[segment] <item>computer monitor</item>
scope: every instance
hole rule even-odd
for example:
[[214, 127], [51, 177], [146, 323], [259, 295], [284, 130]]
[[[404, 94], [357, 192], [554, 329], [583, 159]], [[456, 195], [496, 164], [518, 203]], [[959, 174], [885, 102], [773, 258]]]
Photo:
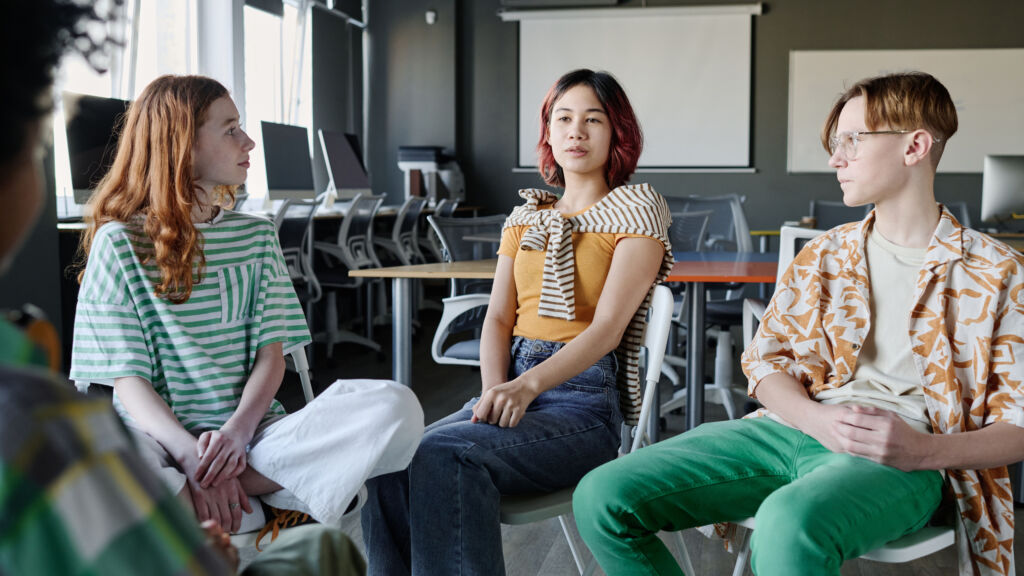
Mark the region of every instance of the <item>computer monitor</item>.
[[307, 132], [305, 127], [280, 124], [262, 121], [261, 128], [269, 198], [273, 200], [298, 199], [312, 199], [316, 197]]
[[983, 221], [995, 220], [999, 221], [1012, 219], [1015, 214], [1024, 216], [1024, 155], [987, 155], [984, 160], [981, 217]]
[[319, 137], [330, 179], [329, 190], [334, 190], [339, 200], [350, 200], [361, 194], [371, 194], [369, 179], [360, 152], [360, 144], [357, 136], [353, 134], [320, 129]]
[[124, 121], [124, 117], [130, 103], [124, 100], [92, 96], [66, 92], [63, 95], [68, 153], [71, 171], [71, 182], [75, 201], [78, 205], [87, 203], [95, 187], [106, 174], [116, 155], [119, 133]]

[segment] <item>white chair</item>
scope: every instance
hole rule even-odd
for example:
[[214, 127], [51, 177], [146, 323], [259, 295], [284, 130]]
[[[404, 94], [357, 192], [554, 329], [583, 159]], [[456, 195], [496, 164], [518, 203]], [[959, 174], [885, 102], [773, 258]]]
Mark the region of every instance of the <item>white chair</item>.
[[[431, 346], [431, 353], [435, 363], [442, 364], [480, 366], [480, 338], [465, 339], [445, 348], [446, 342], [451, 335], [478, 327], [489, 302], [490, 294], [467, 294], [442, 299], [443, 308], [442, 315]], [[460, 319], [463, 315], [476, 311], [464, 322]]]
[[[777, 285], [797, 254], [797, 240], [807, 240], [812, 239], [822, 234], [823, 230], [784, 226], [780, 230], [779, 256], [777, 278]], [[761, 322], [767, 303], [758, 299], [745, 299], [743, 305], [743, 342], [745, 347], [752, 341], [756, 323]]]
[[[954, 530], [952, 526], [926, 526], [919, 530], [892, 541], [883, 546], [863, 554], [858, 558], [893, 564], [910, 562], [937, 552], [953, 545], [955, 541]], [[733, 576], [743, 576], [748, 564], [750, 555], [749, 532], [743, 536], [733, 573]], [[750, 530], [756, 529], [755, 518], [748, 518], [735, 523]]]
[[306, 348], [302, 347], [292, 351], [289, 356], [292, 365], [288, 367], [295, 371], [299, 376], [304, 398], [306, 404], [310, 403], [314, 398], [311, 382], [310, 369], [306, 353]]
[[[645, 385], [638, 425], [631, 429], [632, 440], [625, 433], [620, 453], [631, 452], [651, 443], [648, 434], [651, 410], [665, 352], [672, 317], [673, 299], [669, 288], [662, 285], [655, 288], [643, 339], [643, 345], [646, 349]], [[593, 559], [585, 563], [573, 537], [568, 516], [572, 511], [572, 498], [575, 487], [570, 487], [552, 493], [537, 495], [506, 495], [501, 498], [501, 523], [511, 525], [523, 525], [558, 517], [578, 569], [581, 575], [591, 575], [597, 567]], [[687, 574], [694, 574], [685, 547], [680, 548]]]

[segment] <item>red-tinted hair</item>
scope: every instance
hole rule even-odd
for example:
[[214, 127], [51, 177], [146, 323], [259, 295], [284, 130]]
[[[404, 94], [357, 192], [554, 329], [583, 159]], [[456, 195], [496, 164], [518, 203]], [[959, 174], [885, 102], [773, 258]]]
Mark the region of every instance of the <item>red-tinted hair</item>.
[[643, 147], [643, 136], [641, 127], [625, 92], [615, 78], [607, 72], [597, 72], [587, 69], [578, 69], [564, 75], [551, 87], [542, 104], [540, 119], [540, 137], [537, 145], [538, 169], [547, 184], [563, 188], [565, 184], [562, 168], [556, 162], [550, 145], [547, 141], [548, 130], [554, 105], [568, 90], [579, 85], [586, 85], [593, 90], [609, 119], [612, 129], [612, 134], [608, 159], [605, 168], [605, 176], [608, 186], [613, 189], [626, 183], [635, 170]]

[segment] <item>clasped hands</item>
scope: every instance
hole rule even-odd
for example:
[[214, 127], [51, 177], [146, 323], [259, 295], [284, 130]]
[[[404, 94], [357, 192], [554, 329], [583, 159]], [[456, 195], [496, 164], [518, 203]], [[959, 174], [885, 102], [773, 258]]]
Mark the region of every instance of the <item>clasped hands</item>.
[[246, 447], [249, 440], [242, 433], [226, 425], [219, 430], [203, 432], [196, 441], [196, 451], [182, 463], [196, 514], [200, 522], [207, 520], [215, 520], [226, 532], [235, 532], [239, 529], [242, 512], [253, 513], [252, 507], [238, 477], [247, 468]]
[[925, 462], [929, 452], [928, 435], [913, 429], [900, 417], [892, 411], [868, 406], [851, 406], [819, 405], [823, 410], [805, 432], [812, 436], [833, 452], [846, 453], [906, 471], [912, 471], [926, 468]]
[[480, 398], [473, 408], [472, 422], [483, 422], [502, 427], [515, 427], [522, 419], [529, 405], [541, 393], [534, 386], [518, 378], [514, 380], [489, 386], [485, 385]]

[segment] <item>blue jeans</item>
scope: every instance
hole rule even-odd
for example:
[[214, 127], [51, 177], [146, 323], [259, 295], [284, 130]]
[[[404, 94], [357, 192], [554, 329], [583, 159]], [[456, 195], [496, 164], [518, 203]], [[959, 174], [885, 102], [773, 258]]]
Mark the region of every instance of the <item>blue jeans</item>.
[[[569, 381], [536, 397], [517, 427], [511, 428], [470, 422], [475, 397], [459, 411], [427, 427], [417, 452], [407, 470], [367, 480], [369, 498], [361, 514], [370, 575], [504, 575], [500, 526], [500, 494], [549, 492], [576, 484], [589, 470], [615, 458], [620, 442], [621, 418], [615, 381], [616, 361], [611, 353]], [[564, 344], [516, 337], [511, 348], [510, 377], [515, 377], [544, 361]]]

